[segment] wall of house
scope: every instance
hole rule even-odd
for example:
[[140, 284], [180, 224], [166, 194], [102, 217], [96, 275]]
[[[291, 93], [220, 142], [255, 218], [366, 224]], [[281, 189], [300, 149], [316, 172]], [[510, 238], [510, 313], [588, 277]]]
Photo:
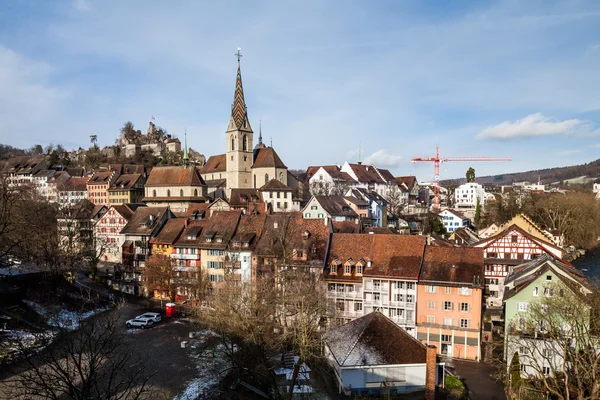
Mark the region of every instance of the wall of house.
[[[287, 169], [283, 168], [267, 167], [259, 167], [261, 168], [252, 167], [252, 180], [253, 178], [252, 186], [256, 182], [255, 188], [259, 188], [265, 185], [270, 179], [275, 179], [281, 182], [286, 185], [288, 181]], [[268, 175], [267, 179], [265, 175]]]
[[216, 283], [224, 281], [225, 269], [225, 256], [226, 252], [222, 250], [210, 249], [201, 249], [201, 265], [202, 271], [207, 273], [209, 282]]
[[108, 195], [107, 191], [109, 186], [108, 184], [99, 184], [95, 183], [93, 184], [88, 184], [87, 187], [88, 198], [92, 203], [105, 205], [109, 204], [108, 201]]
[[327, 218], [331, 217], [327, 214], [316, 200], [316, 199], [312, 198], [302, 211], [303, 215], [303, 218], [308, 219], [323, 218]]
[[[444, 354], [456, 357], [475, 360], [480, 358], [479, 348], [481, 333], [482, 297], [482, 290], [478, 288], [464, 288], [448, 286], [418, 284], [417, 323], [418, 339], [427, 345], [433, 345], [437, 347], [438, 354]], [[450, 310], [445, 309], [446, 301], [450, 306]], [[462, 311], [465, 304], [468, 311]]]
[[425, 363], [405, 366], [404, 365], [388, 366], [344, 367], [340, 369], [341, 378], [345, 387], [353, 388], [352, 390], [369, 389], [378, 393], [382, 385], [386, 381], [399, 392], [410, 392], [423, 389], [425, 385], [426, 368]]
[[274, 212], [293, 211], [297, 211], [297, 202], [295, 205], [292, 201], [293, 193], [291, 192], [286, 192], [280, 191], [272, 192], [262, 191], [263, 199], [266, 203], [270, 203], [272, 208]]
[[416, 323], [416, 308], [418, 296], [417, 285], [417, 280], [412, 281], [396, 279], [368, 277], [364, 277], [363, 281], [364, 313], [365, 315], [377, 309], [412, 335], [416, 337], [415, 321]]

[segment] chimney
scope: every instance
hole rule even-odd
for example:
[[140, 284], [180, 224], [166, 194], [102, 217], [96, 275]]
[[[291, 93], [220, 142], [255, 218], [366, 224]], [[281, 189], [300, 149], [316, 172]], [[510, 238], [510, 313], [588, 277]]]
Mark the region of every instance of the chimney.
[[278, 227], [278, 222], [274, 222], [274, 229], [277, 229]]
[[324, 220], [324, 225], [327, 226], [328, 224], [328, 217], [325, 217]]
[[426, 375], [425, 400], [435, 400], [435, 395], [437, 376], [437, 350], [436, 346], [428, 345], [426, 351]]

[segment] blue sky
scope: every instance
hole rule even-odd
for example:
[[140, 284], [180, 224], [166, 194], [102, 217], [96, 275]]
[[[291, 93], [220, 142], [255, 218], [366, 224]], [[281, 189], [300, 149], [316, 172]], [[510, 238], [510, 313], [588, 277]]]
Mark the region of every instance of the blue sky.
[[433, 167], [430, 163], [410, 164], [411, 157], [431, 156], [439, 145], [442, 156], [512, 156], [511, 163], [447, 163], [442, 166], [442, 178], [462, 177], [471, 164], [479, 175], [517, 171], [588, 162], [600, 157], [600, 1], [503, 1], [499, 2], [421, 1], [185, 1], [66, 1], [24, 1], [4, 3], [0, 20], [0, 142], [20, 147], [60, 142], [68, 148], [89, 147], [89, 135], [98, 134], [100, 145], [113, 144], [124, 121], [130, 120], [143, 131], [154, 114], [157, 124], [181, 138], [186, 128], [190, 146], [208, 156], [225, 152], [225, 136], [235, 84], [236, 48], [242, 47], [242, 71], [250, 121], [257, 134], [260, 119], [267, 143], [269, 139], [290, 169], [356, 160], [360, 142], [364, 160], [389, 169], [396, 175], [416, 175], [422, 180], [432, 180]]

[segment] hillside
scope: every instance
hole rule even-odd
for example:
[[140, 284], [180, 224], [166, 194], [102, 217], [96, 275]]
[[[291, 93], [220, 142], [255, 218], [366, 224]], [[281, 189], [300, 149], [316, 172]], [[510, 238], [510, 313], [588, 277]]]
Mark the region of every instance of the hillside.
[[[520, 182], [527, 181], [533, 183], [539, 180], [544, 184], [549, 184], [579, 178], [583, 176], [594, 178], [600, 177], [600, 159], [588, 163], [579, 165], [541, 169], [515, 173], [511, 173], [477, 177], [476, 182], [483, 184], [509, 185], [515, 182]], [[465, 181], [465, 179], [455, 180], [444, 180], [441, 185], [448, 184], [454, 184], [458, 182]]]

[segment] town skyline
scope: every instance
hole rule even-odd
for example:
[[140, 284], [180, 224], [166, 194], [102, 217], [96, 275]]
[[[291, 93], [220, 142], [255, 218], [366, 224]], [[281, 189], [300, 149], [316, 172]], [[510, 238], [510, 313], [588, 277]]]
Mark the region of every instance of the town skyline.
[[[226, 15], [228, 6], [187, 4], [163, 9], [156, 2], [140, 7], [80, 1], [56, 4], [23, 3], [10, 9], [0, 20], [0, 65], [4, 65], [0, 113], [7, 122], [0, 134], [1, 142], [25, 149], [35, 144], [62, 143], [66, 148], [88, 147], [90, 134], [97, 134], [99, 146], [112, 145], [122, 124], [129, 119], [143, 131], [153, 115], [157, 124], [181, 139], [186, 128], [189, 146], [209, 157], [222, 152], [235, 82], [235, 48], [242, 47], [242, 73], [249, 118], [256, 135], [260, 119], [265, 142], [272, 144], [291, 169], [356, 161], [360, 144], [363, 161], [402, 175], [415, 175], [425, 182], [433, 179], [433, 168], [430, 164], [410, 165], [410, 158], [432, 156], [438, 144], [443, 156], [511, 156], [514, 161], [502, 164], [456, 163], [442, 166], [442, 179], [463, 177], [467, 167], [473, 166], [479, 176], [577, 164], [595, 159], [600, 146], [598, 120], [600, 106], [594, 96], [600, 83], [593, 78], [600, 47], [592, 39], [600, 9], [592, 3], [564, 3], [538, 8], [505, 2], [481, 5], [472, 10], [460, 5], [449, 8], [430, 4], [425, 8], [408, 3], [367, 8], [354, 2], [341, 9], [333, 3], [318, 3], [300, 8], [257, 5], [255, 9], [238, 8], [249, 22], [240, 28], [218, 30], [215, 21]], [[153, 25], [156, 14], [161, 16], [160, 26]], [[201, 22], [192, 25], [192, 15]]]

